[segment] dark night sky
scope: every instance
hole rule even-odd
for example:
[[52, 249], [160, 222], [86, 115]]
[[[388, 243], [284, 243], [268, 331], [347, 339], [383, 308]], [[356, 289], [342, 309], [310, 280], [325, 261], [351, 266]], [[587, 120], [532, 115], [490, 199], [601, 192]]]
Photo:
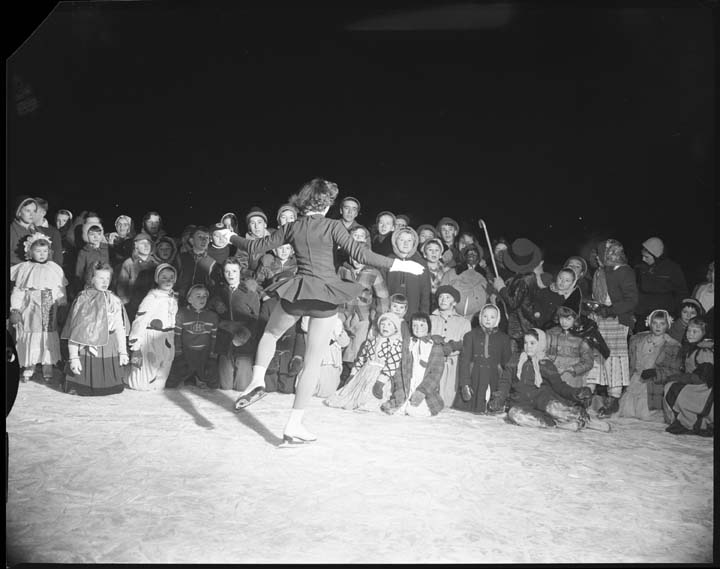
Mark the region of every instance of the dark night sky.
[[253, 204], [263, 206], [270, 215], [305, 181], [318, 175], [338, 182], [342, 194], [361, 198], [367, 225], [381, 209], [410, 214], [415, 226], [449, 214], [477, 232], [477, 218], [485, 218], [493, 235], [528, 236], [547, 249], [548, 260], [556, 262], [575, 252], [584, 238], [596, 233], [621, 239], [634, 262], [639, 260], [639, 242], [656, 233], [695, 282], [714, 253], [715, 196], [714, 19], [710, 9], [692, 1], [679, 7], [573, 8], [569, 5], [457, 3], [406, 3], [402, 11], [361, 2], [319, 11], [310, 3], [274, 4], [262, 9], [220, 2], [182, 3], [109, 2], [60, 4], [8, 60], [8, 75], [27, 83], [40, 104], [36, 111], [19, 117], [9, 105], [7, 166], [10, 198], [19, 193], [46, 196], [52, 208], [97, 209], [109, 228], [118, 213], [130, 213], [137, 221], [147, 209], [159, 209], [173, 234], [190, 222], [211, 223], [230, 210], [242, 216]]

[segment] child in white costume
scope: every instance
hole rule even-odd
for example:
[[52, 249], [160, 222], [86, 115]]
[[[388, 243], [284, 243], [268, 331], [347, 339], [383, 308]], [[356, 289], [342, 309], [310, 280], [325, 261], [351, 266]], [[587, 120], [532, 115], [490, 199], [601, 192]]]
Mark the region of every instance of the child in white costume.
[[174, 332], [178, 303], [173, 287], [176, 281], [177, 271], [171, 264], [163, 263], [156, 268], [154, 278], [157, 286], [146, 295], [139, 307], [129, 335], [131, 370], [126, 380], [127, 386], [132, 389], [141, 390], [160, 390], [164, 388], [172, 365], [175, 353]]

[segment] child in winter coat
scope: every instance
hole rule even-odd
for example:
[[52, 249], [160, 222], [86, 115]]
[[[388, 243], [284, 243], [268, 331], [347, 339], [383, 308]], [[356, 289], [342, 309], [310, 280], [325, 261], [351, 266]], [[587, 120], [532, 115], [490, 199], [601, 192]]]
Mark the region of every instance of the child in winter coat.
[[223, 279], [216, 281], [213, 270], [217, 262], [207, 253], [210, 240], [209, 230], [203, 226], [196, 226], [189, 240], [192, 250], [188, 252], [184, 252], [179, 255], [178, 260], [180, 266], [177, 287], [180, 296], [184, 297], [193, 284], [203, 284], [212, 292], [214, 287], [222, 283]]
[[563, 382], [555, 366], [546, 356], [545, 352], [547, 344], [545, 331], [531, 328], [524, 337], [524, 348], [522, 353], [513, 355], [502, 373], [497, 391], [493, 393], [487, 408], [492, 412], [501, 412], [508, 404], [507, 422], [518, 425], [541, 427], [556, 427], [574, 431], [587, 427], [607, 432], [611, 429], [607, 423], [591, 419], [583, 406], [590, 400], [592, 393], [588, 387], [574, 388]]
[[714, 363], [714, 342], [712, 337], [708, 337], [707, 331], [709, 327], [707, 321], [704, 317], [698, 316], [689, 321], [686, 333], [687, 344], [683, 345], [681, 353], [682, 369], [682, 373], [694, 373], [697, 367], [703, 363]]
[[443, 285], [438, 288], [436, 299], [437, 308], [430, 317], [431, 323], [431, 334], [440, 340], [444, 356], [443, 372], [440, 380], [439, 391], [445, 407], [451, 407], [456, 396], [458, 372], [458, 358], [463, 346], [463, 338], [471, 329], [470, 322], [456, 311], [456, 306], [460, 298], [460, 294], [453, 286]]
[[154, 287], [154, 280], [155, 270], [159, 263], [152, 253], [152, 238], [142, 231], [133, 238], [134, 249], [130, 257], [124, 260], [117, 274], [117, 293], [126, 309], [129, 318], [134, 319], [139, 306], [147, 294]]
[[392, 212], [386, 211], [382, 211], [376, 217], [376, 221], [371, 242], [371, 250], [376, 253], [387, 256], [390, 256], [393, 252], [392, 238], [395, 230], [395, 216]]
[[534, 322], [536, 327], [545, 330], [553, 326], [553, 321], [559, 307], [565, 304], [581, 307], [582, 298], [580, 290], [576, 285], [577, 275], [571, 268], [562, 268], [557, 274], [554, 282], [548, 287], [543, 287], [538, 280], [538, 288], [533, 297]]
[[46, 382], [53, 378], [53, 365], [61, 359], [60, 340], [57, 327], [57, 307], [66, 303], [66, 281], [61, 267], [50, 259], [51, 251], [51, 240], [43, 233], [34, 233], [26, 239], [24, 245], [27, 260], [10, 267], [10, 278], [14, 285], [10, 299], [10, 323], [15, 326], [16, 336], [16, 344], [20, 365], [23, 369], [22, 380], [26, 383], [34, 373], [37, 364], [42, 364], [42, 375]]
[[82, 230], [82, 234], [85, 244], [79, 251], [76, 260], [75, 271], [74, 275], [75, 279], [75, 292], [81, 291], [88, 280], [88, 276], [89, 268], [99, 262], [106, 264], [110, 262], [108, 245], [104, 237], [104, 232], [102, 226], [98, 223], [91, 221], [84, 224]]
[[116, 231], [109, 233], [106, 237], [109, 248], [110, 263], [113, 268], [117, 270], [127, 258], [131, 256], [133, 251], [135, 232], [132, 219], [126, 215], [119, 215], [116, 219], [114, 224]]
[[272, 253], [264, 254], [259, 261], [258, 268], [255, 274], [255, 279], [262, 289], [271, 284], [271, 280], [274, 276], [287, 271], [289, 275], [294, 275], [297, 271], [297, 266], [292, 245], [285, 244], [275, 249]]
[[218, 267], [222, 266], [228, 257], [234, 257], [237, 252], [235, 247], [231, 245], [225, 231], [226, 227], [223, 223], [215, 223], [210, 229], [210, 243], [207, 250], [208, 255], [216, 261]]
[[679, 316], [673, 322], [668, 333], [671, 337], [682, 344], [685, 339], [686, 330], [691, 319], [697, 316], [703, 316], [705, 312], [700, 302], [693, 298], [682, 299]]
[[[91, 269], [89, 286], [79, 293], [73, 303], [61, 337], [68, 341], [69, 360], [66, 370], [64, 388], [66, 393], [88, 396], [103, 396], [122, 392], [129, 361], [126, 344], [127, 333], [130, 328], [130, 323], [121, 301], [116, 295], [109, 290], [113, 272], [110, 264], [96, 263]], [[88, 322], [93, 322], [94, 326], [88, 326]]]
[[157, 286], [148, 293], [141, 303], [131, 329], [129, 340], [132, 368], [126, 380], [127, 386], [132, 389], [145, 391], [154, 390], [162, 390], [165, 386], [175, 356], [174, 335], [178, 306], [176, 294], [173, 290], [177, 276], [177, 270], [168, 263], [156, 266], [154, 279]]
[[[335, 328], [326, 352], [323, 358], [315, 389], [313, 394], [318, 397], [325, 398], [330, 397], [338, 389], [342, 367], [342, 349], [347, 346], [350, 340], [343, 327], [342, 321], [337, 314], [331, 318], [336, 320]], [[300, 319], [303, 332], [307, 333], [308, 318], [304, 317]]]
[[548, 345], [546, 351], [548, 358], [552, 361], [559, 372], [562, 380], [569, 385], [577, 388], [586, 386], [585, 378], [588, 372], [593, 368], [594, 362], [592, 349], [586, 340], [577, 332], [575, 327], [580, 317], [579, 312], [579, 304], [572, 306], [565, 304], [557, 309], [557, 317], [558, 325], [550, 329], [546, 333]]
[[619, 416], [637, 418], [648, 421], [663, 421], [662, 403], [664, 384], [668, 382], [669, 377], [679, 372], [681, 367], [680, 354], [680, 343], [669, 336], [667, 332], [672, 324], [672, 318], [665, 309], [656, 309], [648, 316], [646, 325], [650, 330], [633, 335], [630, 339], [629, 351], [631, 380], [619, 403]]
[[[436, 298], [436, 293], [438, 288], [442, 283], [442, 279], [449, 270], [441, 259], [443, 250], [442, 242], [438, 239], [434, 238], [430, 238], [420, 245], [422, 254], [425, 259], [430, 274], [431, 286], [431, 292], [432, 298]], [[432, 306], [433, 310], [438, 306]]]
[[480, 414], [486, 413], [488, 387], [493, 392], [498, 391], [500, 375], [509, 361], [512, 353], [510, 337], [498, 329], [500, 318], [500, 309], [492, 304], [486, 304], [480, 311], [479, 326], [464, 335], [460, 354], [459, 373], [458, 377], [459, 389], [453, 404], [454, 409]]
[[178, 270], [179, 270], [179, 265], [177, 257], [177, 245], [174, 239], [166, 235], [158, 238], [153, 247], [153, 252], [152, 254], [157, 264], [168, 263]]
[[575, 273], [576, 279], [576, 285], [580, 290], [581, 297], [584, 299], [590, 299], [592, 295], [592, 279], [589, 273], [588, 264], [584, 258], [580, 256], [572, 256], [567, 259], [563, 265], [563, 268], [570, 268]]
[[[384, 413], [423, 417], [435, 416], [445, 407], [439, 393], [439, 384], [443, 369], [444, 356], [441, 346], [433, 341], [430, 336], [430, 316], [423, 313], [416, 313], [411, 316], [412, 337], [403, 342], [401, 362], [400, 367], [391, 379], [391, 394], [389, 399], [380, 406]], [[384, 395], [383, 390], [378, 386], [374, 391], [375, 396]]]
[[[388, 272], [386, 281], [390, 295], [397, 293], [403, 294], [408, 299], [408, 313], [419, 311], [429, 314], [431, 288], [429, 272], [425, 269], [421, 275], [397, 272]], [[417, 250], [418, 237], [415, 231], [408, 227], [393, 232], [391, 239], [393, 253], [388, 256], [393, 259], [413, 260], [424, 266], [424, 260]]]
[[188, 305], [178, 309], [175, 325], [175, 357], [165, 387], [177, 387], [190, 380], [194, 380], [196, 386], [203, 389], [209, 386], [217, 386], [215, 343], [218, 326], [218, 315], [213, 311], [206, 309], [210, 291], [203, 285], [193, 285], [187, 295]]
[[347, 384], [324, 401], [325, 405], [352, 410], [371, 411], [379, 409], [380, 405], [390, 394], [390, 383], [400, 364], [402, 353], [403, 343], [400, 331], [401, 326], [399, 317], [390, 311], [381, 315], [378, 319], [377, 328], [377, 335], [364, 343], [355, 362]]
[[713, 396], [714, 378], [714, 365], [706, 361], [697, 367], [694, 375], [698, 380], [688, 384], [684, 381], [670, 381], [665, 386], [665, 393], [663, 401], [663, 408], [666, 414], [666, 420], [669, 424], [665, 431], [674, 434], [696, 434], [701, 436], [712, 437], [714, 433], [714, 400]]

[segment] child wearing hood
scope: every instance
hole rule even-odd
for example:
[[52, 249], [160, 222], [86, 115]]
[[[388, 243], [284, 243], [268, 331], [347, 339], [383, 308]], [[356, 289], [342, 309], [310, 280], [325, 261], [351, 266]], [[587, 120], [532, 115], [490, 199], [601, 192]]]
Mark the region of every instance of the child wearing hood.
[[592, 295], [592, 280], [589, 271], [587, 261], [581, 256], [571, 256], [563, 263], [563, 268], [570, 268], [576, 274], [576, 285], [580, 290], [581, 295], [583, 299], [590, 299]]
[[79, 250], [76, 261], [74, 274], [75, 280], [75, 291], [78, 292], [83, 289], [86, 282], [88, 282], [88, 276], [89, 268], [99, 262], [105, 264], [110, 264], [109, 249], [108, 245], [104, 237], [104, 231], [102, 225], [98, 222], [91, 220], [85, 222], [82, 227], [82, 235], [85, 245]]
[[351, 410], [372, 411], [378, 409], [383, 401], [389, 397], [391, 381], [399, 367], [402, 355], [403, 345], [401, 334], [401, 322], [399, 317], [391, 312], [386, 312], [378, 318], [376, 336], [364, 343], [355, 362], [347, 384], [324, 401], [325, 405]]
[[588, 387], [574, 388], [563, 382], [555, 366], [546, 356], [546, 333], [534, 327], [525, 333], [523, 352], [512, 356], [500, 377], [498, 390], [494, 392], [488, 405], [490, 412], [501, 412], [508, 406], [506, 421], [514, 425], [541, 427], [555, 427], [575, 431], [586, 427], [607, 432], [611, 429], [607, 423], [591, 419], [584, 408], [592, 396], [592, 392]]
[[[439, 383], [442, 375], [444, 358], [442, 347], [430, 337], [430, 316], [424, 313], [414, 313], [410, 320], [412, 329], [411, 336], [403, 342], [400, 366], [391, 379], [391, 394], [389, 399], [381, 405], [381, 411], [390, 414], [408, 415], [415, 417], [428, 417], [437, 415], [443, 408], [444, 404], [439, 392]], [[380, 393], [380, 388], [374, 391], [376, 398]]]
[[[420, 276], [409, 273], [387, 272], [387, 285], [390, 296], [397, 293], [404, 295], [407, 299], [408, 303], [406, 319], [415, 312], [429, 313], [430, 308], [431, 285], [429, 272], [426, 267]], [[417, 251], [418, 237], [414, 229], [407, 227], [393, 232], [391, 239], [393, 249], [393, 253], [388, 256], [392, 259], [411, 260], [425, 266], [425, 261]]]
[[194, 379], [197, 387], [206, 388], [210, 385], [216, 383], [215, 343], [219, 319], [216, 313], [206, 308], [210, 293], [205, 285], [193, 285], [187, 293], [187, 306], [179, 308], [176, 317], [174, 334], [175, 356], [166, 384], [167, 388], [181, 386], [186, 381]]
[[160, 236], [153, 246], [153, 251], [152, 255], [158, 265], [162, 263], [167, 263], [179, 270], [178, 253], [178, 248], [174, 238], [167, 236]]
[[139, 307], [129, 337], [131, 370], [126, 380], [126, 385], [131, 389], [147, 391], [164, 389], [175, 356], [174, 334], [178, 308], [177, 295], [173, 290], [177, 277], [177, 270], [171, 265], [164, 263], [155, 268], [154, 279], [157, 286], [148, 292]]
[[24, 243], [27, 261], [10, 266], [10, 279], [14, 284], [10, 298], [10, 312], [9, 321], [15, 328], [16, 345], [20, 365], [23, 369], [22, 380], [26, 383], [34, 373], [37, 364], [42, 364], [42, 374], [45, 381], [52, 380], [54, 364], [62, 359], [57, 323], [57, 307], [67, 303], [65, 287], [67, 282], [60, 266], [50, 259], [51, 253], [51, 240], [45, 234], [37, 232], [27, 237]]
[[36, 232], [34, 221], [37, 209], [37, 204], [36, 199], [24, 196], [17, 199], [17, 205], [14, 218], [10, 226], [9, 235], [9, 256], [10, 266], [15, 265], [26, 261], [24, 243], [26, 238]]
[[668, 382], [670, 376], [681, 371], [680, 344], [667, 333], [673, 320], [666, 310], [656, 309], [648, 316], [646, 324], [649, 330], [631, 336], [629, 344], [629, 353], [631, 378], [627, 388], [620, 398], [618, 417], [632, 417], [647, 421], [663, 422], [662, 404], [664, 384]]
[[512, 354], [510, 337], [498, 329], [500, 318], [500, 310], [496, 305], [486, 304], [481, 310], [479, 316], [479, 326], [468, 332], [463, 337], [458, 370], [458, 378], [459, 390], [452, 405], [454, 409], [479, 414], [487, 413], [487, 392], [490, 387], [490, 394], [498, 391], [500, 375], [508, 363]]
[[439, 392], [445, 407], [450, 407], [453, 403], [456, 396], [458, 372], [458, 358], [463, 346], [463, 338], [471, 329], [470, 321], [457, 313], [456, 307], [460, 297], [459, 292], [451, 286], [443, 285], [438, 288], [436, 296], [436, 303], [438, 307], [430, 317], [431, 325], [431, 334], [438, 339], [443, 350], [444, 360], [443, 372], [440, 379]]
[[678, 317], [673, 322], [668, 333], [671, 337], [682, 344], [685, 339], [686, 330], [690, 321], [697, 316], [704, 316], [705, 312], [701, 303], [693, 298], [687, 298], [682, 300]]
[[[64, 392], [86, 396], [103, 396], [122, 392], [129, 361], [126, 344], [127, 335], [130, 328], [130, 322], [120, 299], [108, 289], [114, 272], [109, 264], [97, 263], [90, 268], [90, 285], [80, 292], [72, 304], [62, 335], [68, 342], [69, 359], [65, 375]], [[93, 322], [95, 326], [88, 326], [88, 322]]]
[[239, 225], [237, 216], [232, 212], [228, 212], [223, 215], [220, 222], [223, 226], [229, 229], [233, 234], [238, 234]]
[[115, 231], [108, 234], [106, 238], [109, 247], [110, 263], [113, 269], [117, 270], [127, 258], [131, 257], [134, 246], [134, 238], [136, 234], [132, 219], [126, 215], [119, 215], [114, 222]]

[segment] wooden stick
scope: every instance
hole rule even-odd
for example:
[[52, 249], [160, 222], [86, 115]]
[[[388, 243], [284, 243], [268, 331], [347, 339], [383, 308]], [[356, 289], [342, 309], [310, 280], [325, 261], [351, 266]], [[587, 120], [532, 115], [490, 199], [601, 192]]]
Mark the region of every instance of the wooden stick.
[[486, 239], [488, 248], [490, 253], [491, 259], [496, 276], [499, 276], [499, 274], [494, 257], [493, 247], [492, 247], [485, 222], [481, 219], [479, 219], [479, 226], [483, 229]]

